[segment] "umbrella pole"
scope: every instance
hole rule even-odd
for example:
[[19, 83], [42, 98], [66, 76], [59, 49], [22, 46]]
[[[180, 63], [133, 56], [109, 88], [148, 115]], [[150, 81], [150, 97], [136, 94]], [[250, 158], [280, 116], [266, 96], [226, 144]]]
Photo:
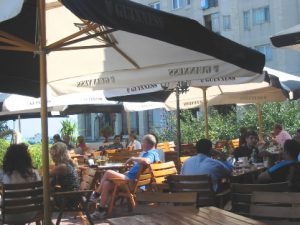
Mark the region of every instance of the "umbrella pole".
[[180, 158], [181, 155], [181, 132], [180, 115], [180, 106], [179, 87], [176, 87], [176, 118], [177, 134], [177, 138], [178, 152]]
[[21, 133], [21, 117], [22, 116], [18, 115], [18, 125], [19, 133]]
[[256, 104], [257, 113], [258, 115], [259, 131], [259, 140], [260, 142], [263, 141], [263, 120], [262, 113], [261, 104]]
[[205, 126], [205, 138], [209, 139], [207, 138], [209, 138], [208, 127], [208, 110], [207, 97], [206, 93], [207, 87], [203, 87], [201, 88], [203, 92], [203, 104], [204, 110]]
[[127, 120], [127, 126], [128, 136], [131, 132], [131, 121], [130, 112], [126, 112]]
[[39, 12], [38, 18], [39, 22], [39, 44], [38, 44], [40, 63], [40, 85], [41, 107], [41, 116], [42, 138], [42, 151], [43, 173], [43, 187], [44, 209], [44, 221], [46, 225], [51, 224], [51, 211], [50, 202], [49, 179], [49, 163], [48, 142], [48, 138], [47, 103], [47, 92], [46, 88], [47, 82], [46, 57], [46, 53], [45, 49], [46, 43], [46, 31], [45, 4], [45, 0], [39, 0], [38, 4]]

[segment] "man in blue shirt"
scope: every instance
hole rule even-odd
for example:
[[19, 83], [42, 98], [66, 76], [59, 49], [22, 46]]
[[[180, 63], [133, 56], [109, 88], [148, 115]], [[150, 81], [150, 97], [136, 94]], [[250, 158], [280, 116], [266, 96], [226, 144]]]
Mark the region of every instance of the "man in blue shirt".
[[212, 142], [207, 139], [202, 139], [197, 142], [196, 147], [198, 155], [192, 157], [186, 160], [183, 165], [181, 172], [182, 175], [200, 175], [209, 174], [211, 177], [213, 185], [213, 190], [218, 192], [218, 182], [223, 178], [229, 177], [232, 171], [232, 165], [228, 162], [227, 162], [225, 158], [225, 154], [224, 154], [219, 151], [214, 151], [219, 154], [223, 161], [216, 160], [211, 158], [210, 156], [212, 148]]
[[[300, 167], [300, 162], [298, 161], [298, 157], [300, 148], [300, 144], [295, 140], [286, 140], [284, 143], [284, 157], [285, 159], [271, 167], [267, 170], [259, 175], [258, 180], [260, 183], [264, 183], [283, 182], [298, 179], [299, 181]], [[298, 172], [292, 175], [299, 176], [297, 177], [291, 177], [291, 171], [294, 170], [295, 168]], [[299, 185], [297, 184], [290, 184], [293, 185]]]
[[105, 206], [107, 202], [108, 196], [114, 187], [113, 183], [110, 181], [111, 179], [134, 180], [136, 179], [136, 176], [141, 164], [145, 164], [145, 165], [160, 161], [157, 153], [155, 149], [156, 143], [156, 138], [152, 135], [148, 134], [143, 137], [142, 144], [142, 149], [145, 151], [141, 157], [132, 157], [127, 160], [125, 164], [135, 163], [133, 167], [129, 171], [128, 173], [122, 174], [112, 170], [109, 170], [105, 172], [102, 178], [99, 186], [92, 196], [92, 201], [100, 197], [100, 201], [99, 208], [90, 216], [94, 219], [99, 219], [103, 218], [106, 214], [106, 210]]

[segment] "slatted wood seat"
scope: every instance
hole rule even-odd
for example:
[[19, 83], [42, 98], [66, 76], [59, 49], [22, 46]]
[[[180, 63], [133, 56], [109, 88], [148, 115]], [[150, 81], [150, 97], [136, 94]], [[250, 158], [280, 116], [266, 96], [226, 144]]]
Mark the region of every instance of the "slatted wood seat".
[[232, 207], [231, 211], [239, 214], [248, 216], [249, 214], [250, 209], [251, 197], [254, 191], [259, 191], [266, 192], [270, 191], [275, 192], [283, 192], [288, 190], [288, 185], [287, 181], [282, 183], [260, 184], [246, 184], [232, 183], [231, 186], [231, 195]]
[[2, 184], [1, 187], [2, 202], [1, 209], [1, 220], [2, 224], [23, 224], [32, 222], [36, 222], [36, 224], [42, 224], [40, 223], [43, 219], [43, 207], [44, 209], [43, 200], [43, 185], [41, 180], [36, 182], [15, 184]]
[[253, 192], [251, 199], [250, 212], [250, 216], [264, 220], [266, 220], [271, 224], [281, 224], [283, 225], [300, 224], [300, 193], [292, 192], [283, 192], [279, 194], [276, 192]]
[[177, 170], [174, 162], [172, 161], [168, 162], [162, 163], [156, 163], [150, 164], [150, 167], [152, 175], [153, 180], [152, 185], [154, 190], [155, 189], [157, 191], [162, 191], [168, 189], [169, 186], [168, 185], [165, 181], [168, 176], [171, 175], [177, 174]]
[[128, 210], [131, 211], [136, 205], [136, 193], [141, 186], [150, 186], [150, 185], [152, 181], [152, 177], [151, 172], [149, 167], [144, 165], [141, 165], [137, 173], [136, 180], [132, 181], [133, 180], [112, 179], [111, 180], [114, 184], [114, 188], [108, 210], [108, 215], [111, 215], [114, 207], [116, 199], [121, 197], [127, 199], [128, 206]]

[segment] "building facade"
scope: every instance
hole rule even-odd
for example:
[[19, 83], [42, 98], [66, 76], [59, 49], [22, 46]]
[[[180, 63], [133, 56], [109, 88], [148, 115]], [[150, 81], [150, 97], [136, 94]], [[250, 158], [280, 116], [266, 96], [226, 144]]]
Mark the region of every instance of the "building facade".
[[300, 66], [298, 62], [300, 61], [300, 53], [289, 49], [280, 49], [273, 47], [270, 41], [270, 36], [300, 23], [300, 0], [221, 0], [134, 0], [136, 2], [164, 11], [186, 17], [192, 18], [213, 31], [236, 42], [264, 53], [266, 57], [266, 66], [293, 74], [300, 75]]

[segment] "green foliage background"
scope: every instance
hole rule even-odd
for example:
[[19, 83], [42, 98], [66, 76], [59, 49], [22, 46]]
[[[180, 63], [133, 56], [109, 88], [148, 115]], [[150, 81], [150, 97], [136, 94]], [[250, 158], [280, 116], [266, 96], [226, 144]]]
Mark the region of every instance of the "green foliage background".
[[[239, 127], [245, 127], [257, 131], [259, 130], [257, 109], [255, 105], [244, 105], [246, 106], [233, 107], [231, 112], [226, 114], [220, 113], [212, 107], [209, 108], [209, 137], [213, 140], [224, 139], [228, 140], [236, 138], [239, 136]], [[300, 128], [300, 101], [286, 101], [281, 103], [267, 103], [262, 105], [263, 121], [263, 132], [264, 136], [267, 136], [275, 123], [279, 123], [283, 125], [284, 129], [288, 131], [291, 135], [295, 134], [296, 130]], [[181, 110], [181, 129], [182, 143], [193, 143], [200, 139], [205, 137], [204, 120], [203, 116], [198, 118], [189, 110]], [[176, 135], [176, 112], [170, 112], [166, 118], [167, 128], [156, 131], [162, 141], [166, 141], [177, 140]]]

